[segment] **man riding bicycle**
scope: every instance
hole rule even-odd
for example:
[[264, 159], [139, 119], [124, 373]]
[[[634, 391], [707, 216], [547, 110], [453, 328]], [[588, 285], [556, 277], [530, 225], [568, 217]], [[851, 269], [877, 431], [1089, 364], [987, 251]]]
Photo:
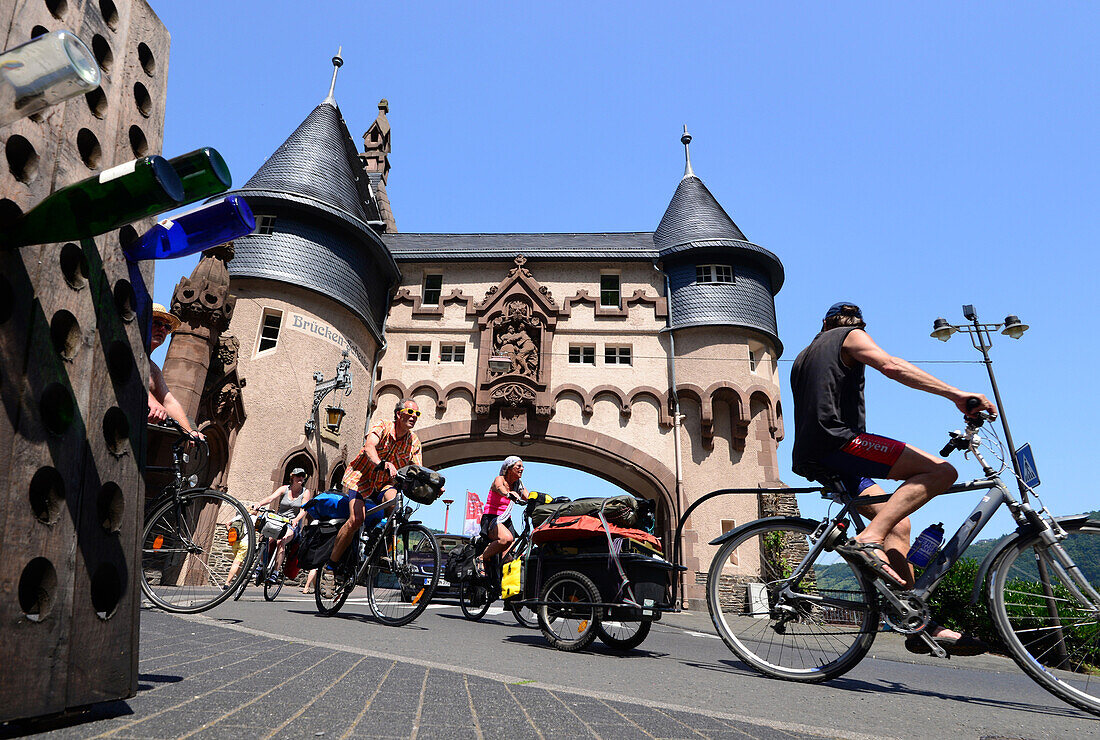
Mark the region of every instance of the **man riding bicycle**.
[[[982, 394], [961, 391], [880, 348], [866, 332], [860, 307], [843, 301], [828, 308], [819, 335], [796, 357], [791, 374], [795, 421], [795, 440], [792, 454], [793, 472], [813, 480], [837, 476], [850, 493], [869, 496], [886, 495], [872, 478], [885, 478], [904, 481], [886, 502], [862, 507], [860, 512], [872, 517], [864, 531], [834, 549], [854, 559], [894, 588], [907, 589], [914, 585], [914, 573], [906, 558], [910, 541], [909, 515], [954, 484], [958, 473], [950, 463], [904, 442], [868, 433], [865, 426], [864, 367], [869, 366], [903, 385], [950, 399], [965, 415], [985, 410], [995, 415], [995, 406]], [[951, 654], [978, 654], [986, 648], [981, 641], [930, 622], [928, 633]], [[931, 652], [919, 636], [911, 635], [905, 646], [912, 652]], [[978, 407], [968, 410], [967, 400], [978, 399]]]
[[380, 521], [382, 511], [389, 511], [397, 492], [391, 482], [399, 468], [411, 464], [422, 465], [421, 444], [413, 429], [422, 412], [412, 399], [402, 399], [395, 408], [393, 421], [380, 420], [372, 424], [365, 438], [364, 446], [354, 460], [350, 463], [342, 480], [345, 490], [350, 496], [349, 517], [337, 534], [327, 568], [335, 570], [359, 527], [363, 523], [368, 501], [371, 508], [384, 503], [390, 504], [376, 515]]

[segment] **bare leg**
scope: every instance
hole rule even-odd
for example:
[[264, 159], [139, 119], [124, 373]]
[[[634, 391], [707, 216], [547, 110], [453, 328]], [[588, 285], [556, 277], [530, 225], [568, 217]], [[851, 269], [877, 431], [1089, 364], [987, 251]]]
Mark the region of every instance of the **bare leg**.
[[349, 518], [341, 527], [337, 534], [330, 559], [334, 563], [338, 563], [343, 556], [354, 535], [364, 520], [365, 516], [365, 505], [362, 499], [356, 497], [351, 500], [349, 508]]
[[878, 505], [878, 510], [866, 529], [855, 537], [857, 541], [884, 543], [888, 535], [899, 523], [934, 497], [947, 490], [957, 479], [957, 471], [948, 462], [908, 445], [888, 474], [891, 479], [904, 481], [885, 503]]
[[482, 554], [483, 561], [488, 564], [491, 558], [496, 555], [505, 551], [512, 544], [513, 538], [507, 527], [499, 522], [493, 527], [492, 536], [496, 538], [488, 545]]

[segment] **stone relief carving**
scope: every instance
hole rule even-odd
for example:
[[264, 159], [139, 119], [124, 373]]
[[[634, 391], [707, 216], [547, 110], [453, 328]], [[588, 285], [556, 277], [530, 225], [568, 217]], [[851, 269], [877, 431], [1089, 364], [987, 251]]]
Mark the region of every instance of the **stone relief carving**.
[[530, 305], [521, 300], [513, 300], [506, 304], [505, 313], [493, 321], [493, 354], [509, 357], [513, 363], [508, 371], [490, 371], [490, 376], [495, 377], [510, 374], [537, 380], [540, 360], [539, 348], [545, 323], [538, 317], [533, 315]]

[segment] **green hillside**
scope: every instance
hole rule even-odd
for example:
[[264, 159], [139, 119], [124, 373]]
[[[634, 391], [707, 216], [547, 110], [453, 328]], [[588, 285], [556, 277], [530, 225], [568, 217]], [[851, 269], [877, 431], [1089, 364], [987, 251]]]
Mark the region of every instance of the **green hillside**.
[[[1100, 583], [1100, 536], [1092, 537], [1079, 537], [1067, 541], [1067, 549], [1069, 553], [1093, 583]], [[817, 574], [819, 586], [823, 588], [844, 590], [855, 588], [855, 581], [847, 564], [841, 562], [827, 566], [815, 568]], [[966, 551], [964, 559], [972, 559], [980, 563], [1000, 540], [1000, 537], [975, 541]], [[1100, 520], [1100, 511], [1088, 512], [1091, 518]], [[1037, 573], [1034, 569], [1034, 565], [1030, 564], [1033, 578], [1037, 578]], [[1017, 563], [1017, 572], [1024, 563], [1021, 558]]]

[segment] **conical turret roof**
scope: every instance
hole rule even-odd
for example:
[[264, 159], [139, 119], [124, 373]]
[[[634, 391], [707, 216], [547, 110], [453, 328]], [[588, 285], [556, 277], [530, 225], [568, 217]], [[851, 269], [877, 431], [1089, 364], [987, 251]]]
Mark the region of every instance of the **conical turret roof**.
[[729, 248], [765, 267], [772, 281], [773, 292], [778, 292], [783, 282], [783, 267], [778, 257], [768, 250], [750, 242], [700, 179], [692, 173], [682, 178], [654, 235], [654, 244], [662, 259], [685, 252]]
[[318, 105], [236, 194], [281, 199], [319, 208], [345, 221], [356, 229], [369, 232], [368, 217], [364, 204], [372, 201], [366, 174], [357, 174], [358, 156], [345, 123], [334, 101], [327, 99]]

